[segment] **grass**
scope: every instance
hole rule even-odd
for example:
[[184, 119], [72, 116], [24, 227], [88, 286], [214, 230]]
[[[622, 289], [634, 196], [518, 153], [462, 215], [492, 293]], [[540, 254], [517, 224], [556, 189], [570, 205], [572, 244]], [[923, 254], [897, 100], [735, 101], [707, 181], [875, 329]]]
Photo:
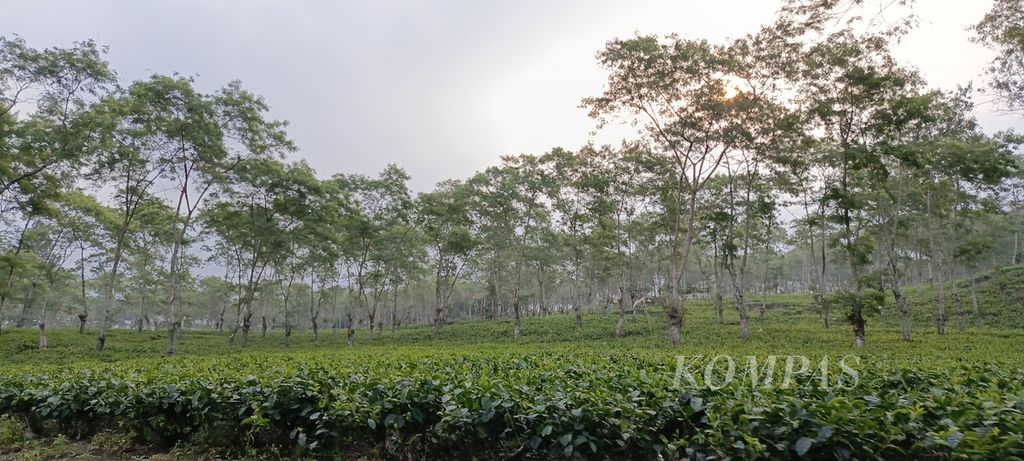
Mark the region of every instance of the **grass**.
[[[984, 324], [971, 317], [966, 332], [957, 332], [953, 292], [960, 289], [965, 311], [970, 315], [969, 281], [949, 282], [948, 335], [935, 335], [936, 287], [918, 286], [906, 288], [912, 316], [914, 340], [909, 345], [899, 340], [898, 317], [892, 300], [882, 313], [868, 316], [868, 346], [862, 350], [852, 348], [852, 336], [841, 309], [833, 309], [833, 329], [823, 330], [819, 313], [813, 312], [811, 298], [804, 294], [769, 296], [769, 309], [762, 325], [752, 313], [751, 338], [745, 342], [738, 339], [738, 318], [735, 311], [727, 306], [725, 325], [718, 324], [707, 301], [688, 301], [683, 344], [679, 349], [669, 350], [665, 341], [666, 315], [656, 307], [635, 321], [627, 320], [624, 338], [614, 339], [616, 313], [584, 315], [584, 328], [576, 329], [573, 316], [528, 317], [523, 320], [523, 334], [519, 342], [512, 339], [513, 326], [511, 320], [459, 321], [446, 327], [439, 337], [435, 337], [431, 326], [408, 326], [371, 335], [366, 329], [357, 331], [356, 346], [348, 349], [343, 331], [323, 330], [318, 340], [305, 330], [293, 333], [290, 347], [285, 348], [283, 333], [272, 331], [265, 337], [254, 332], [247, 352], [228, 342], [227, 335], [208, 331], [187, 331], [179, 346], [179, 357], [220, 356], [243, 353], [279, 353], [324, 351], [359, 354], [365, 351], [379, 354], [395, 348], [428, 352], [440, 349], [452, 350], [539, 348], [596, 350], [642, 350], [675, 353], [859, 353], [906, 358], [925, 357], [940, 359], [1014, 359], [987, 354], [994, 347], [1010, 347], [1012, 352], [1021, 352], [1024, 342], [1024, 266], [1013, 266], [977, 276], [979, 305]], [[0, 334], [0, 368], [20, 365], [79, 366], [88, 363], [160, 358], [167, 346], [167, 331], [143, 332], [112, 330], [104, 353], [95, 352], [92, 332], [82, 335], [71, 329], [50, 329], [48, 350], [38, 351], [36, 329], [9, 329]]]
[[[909, 343], [902, 342], [896, 322], [879, 317], [869, 318], [867, 348], [854, 349], [850, 328], [840, 318], [826, 331], [816, 316], [808, 314], [797, 315], [770, 310], [763, 324], [752, 319], [750, 339], [742, 342], [738, 336], [738, 321], [730, 311], [725, 324], [718, 324], [709, 305], [704, 303], [690, 303], [682, 346], [670, 349], [665, 340], [666, 321], [664, 313], [655, 311], [626, 322], [624, 338], [613, 338], [616, 319], [615, 314], [589, 314], [584, 316], [584, 328], [576, 329], [572, 315], [524, 318], [522, 336], [518, 341], [512, 340], [512, 321], [461, 321], [447, 326], [438, 338], [430, 326], [408, 326], [371, 337], [366, 329], [358, 331], [354, 348], [347, 347], [343, 332], [324, 331], [317, 340], [308, 332], [293, 332], [290, 347], [285, 348], [283, 333], [272, 331], [266, 336], [254, 335], [246, 352], [229, 342], [226, 334], [208, 331], [187, 331], [181, 341], [177, 358], [163, 358], [167, 342], [167, 332], [110, 331], [105, 352], [95, 352], [93, 334], [81, 335], [70, 329], [54, 329], [49, 332], [49, 349], [41, 351], [36, 347], [37, 333], [32, 329], [12, 329], [0, 334], [0, 355], [6, 358], [0, 368], [80, 367], [93, 363], [153, 360], [175, 361], [200, 356], [220, 357], [247, 354], [317, 352], [346, 355], [387, 354], [391, 351], [427, 355], [439, 351], [457, 352], [496, 349], [511, 352], [531, 353], [538, 350], [647, 351], [672, 355], [730, 353], [740, 355], [794, 354], [817, 355], [864, 354], [906, 361], [922, 357], [941, 361], [992, 360], [1024, 362], [1024, 332], [1018, 329], [972, 326], [961, 333], [952, 328], [946, 336], [938, 336], [930, 322], [919, 321], [914, 324], [914, 340]], [[1007, 353], [993, 356], [993, 349]]]

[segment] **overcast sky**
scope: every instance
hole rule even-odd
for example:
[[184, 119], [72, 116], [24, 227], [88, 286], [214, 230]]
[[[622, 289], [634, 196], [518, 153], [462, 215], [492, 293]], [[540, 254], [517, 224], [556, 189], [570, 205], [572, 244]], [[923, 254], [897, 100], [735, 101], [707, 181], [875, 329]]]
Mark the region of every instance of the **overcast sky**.
[[[0, 8], [0, 34], [20, 33], [33, 47], [65, 46], [88, 37], [110, 47], [109, 60], [124, 81], [143, 78], [153, 73], [179, 73], [196, 76], [199, 87], [211, 91], [235, 78], [270, 102], [273, 117], [291, 121], [289, 133], [301, 150], [297, 153], [325, 176], [341, 171], [374, 174], [388, 163], [399, 163], [411, 173], [415, 190], [425, 190], [441, 179], [466, 176], [496, 162], [502, 154], [541, 153], [555, 146], [575, 148], [589, 141], [617, 142], [624, 129], [590, 135], [595, 125], [578, 106], [582, 97], [599, 94], [605, 77], [593, 57], [608, 39], [642, 33], [677, 33], [685, 37], [721, 40], [751, 32], [772, 19], [778, 3], [767, 0], [670, 0], [460, 1], [453, 0], [395, 1], [86, 1], [6, 0]], [[965, 28], [978, 20], [991, 5], [988, 0], [918, 0], [916, 8], [922, 25], [896, 49], [898, 57], [921, 70], [933, 86], [948, 88], [974, 80], [980, 87], [982, 69], [992, 54], [971, 42]], [[999, 116], [991, 105], [981, 105], [978, 112], [987, 131], [1023, 125], [1019, 117]]]

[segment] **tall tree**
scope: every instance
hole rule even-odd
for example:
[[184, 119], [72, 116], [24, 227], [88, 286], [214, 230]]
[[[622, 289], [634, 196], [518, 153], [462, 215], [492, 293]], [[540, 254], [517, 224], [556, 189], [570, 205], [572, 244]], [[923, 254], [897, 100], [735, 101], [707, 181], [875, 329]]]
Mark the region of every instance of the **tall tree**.
[[434, 267], [434, 311], [433, 320], [435, 336], [440, 334], [446, 322], [451, 298], [456, 284], [462, 275], [470, 257], [478, 246], [478, 242], [472, 234], [472, 221], [469, 209], [469, 188], [462, 182], [450, 180], [438, 184], [434, 191], [420, 194], [417, 198], [416, 209], [416, 220], [429, 243], [432, 262]]
[[299, 234], [304, 229], [303, 224], [311, 222], [312, 202], [320, 194], [319, 183], [308, 166], [304, 164], [286, 165], [273, 159], [251, 158], [240, 161], [230, 174], [231, 180], [215, 198], [215, 202], [203, 214], [204, 221], [238, 256], [238, 274], [241, 293], [238, 299], [242, 334], [241, 347], [247, 347], [254, 313], [253, 303], [271, 264], [283, 260], [293, 260], [297, 239], [300, 245], [310, 240]]
[[408, 233], [413, 203], [407, 184], [410, 177], [403, 169], [393, 164], [387, 166], [376, 179], [360, 175], [335, 175], [334, 182], [346, 193], [355, 209], [344, 224], [344, 248], [342, 253], [352, 271], [356, 299], [361, 311], [365, 312], [371, 327], [371, 335], [387, 293], [392, 272], [402, 263], [402, 255], [395, 253], [392, 246], [403, 237], [392, 232]]
[[111, 232], [113, 243], [110, 254], [101, 303], [100, 324], [97, 340], [97, 350], [103, 350], [117, 297], [115, 292], [127, 246], [134, 236], [130, 234], [137, 214], [145, 200], [155, 200], [151, 192], [152, 187], [178, 160], [178, 149], [167, 142], [160, 112], [166, 110], [164, 98], [168, 96], [165, 79], [154, 78], [147, 81], [134, 82], [130, 87], [104, 99], [96, 109], [103, 149], [88, 176], [101, 187], [107, 186], [114, 188], [114, 198], [118, 206], [119, 219]]
[[836, 181], [828, 185], [823, 198], [828, 207], [827, 217], [838, 226], [838, 241], [850, 270], [850, 288], [852, 303], [849, 317], [857, 347], [865, 345], [865, 324], [863, 294], [866, 273], [874, 250], [872, 240], [867, 232], [866, 194], [875, 188], [886, 157], [893, 154], [885, 149], [885, 140], [898, 137], [898, 133], [907, 128], [919, 113], [899, 110], [906, 107], [917, 107], [907, 102], [915, 100], [923, 83], [916, 73], [901, 67], [890, 55], [888, 37], [876, 35], [857, 35], [847, 29], [824, 38], [808, 49], [800, 87], [801, 99], [809, 114], [810, 129], [820, 131], [819, 147], [822, 151], [819, 161], [831, 166]]
[[485, 269], [491, 282], [492, 294], [498, 306], [511, 305], [514, 326], [513, 337], [517, 340], [521, 334], [521, 320], [524, 303], [523, 294], [525, 269], [533, 242], [530, 240], [539, 222], [546, 221], [547, 217], [541, 202], [543, 191], [540, 175], [540, 162], [535, 156], [504, 157], [501, 166], [489, 168], [471, 178], [466, 184], [473, 190], [471, 208], [478, 238], [481, 243], [477, 253], [487, 255]]
[[671, 35], [662, 40], [654, 36], [638, 36], [631, 39], [610, 41], [598, 55], [598, 61], [610, 72], [603, 95], [584, 99], [583, 104], [602, 127], [614, 116], [622, 115], [642, 124], [648, 136], [669, 159], [671, 181], [665, 184], [671, 188], [662, 193], [660, 201], [667, 219], [666, 235], [670, 249], [669, 304], [668, 340], [673, 345], [679, 345], [685, 314], [682, 287], [686, 285], [692, 245], [697, 233], [697, 199], [706, 182], [715, 175], [726, 156], [735, 147], [742, 127], [738, 113], [742, 106], [733, 103], [726, 90], [736, 70], [724, 47]]
[[974, 40], [996, 51], [996, 55], [986, 70], [990, 80], [990, 85], [1001, 98], [1008, 110], [1024, 113], [1024, 3], [1020, 0], [994, 0], [992, 8], [973, 28], [977, 35]]
[[2, 248], [3, 262], [0, 266], [0, 326], [24, 244], [24, 234], [38, 215], [46, 213], [49, 205], [72, 180], [79, 167], [88, 161], [95, 146], [94, 130], [95, 120], [91, 113], [91, 103], [109, 87], [115, 77], [102, 56], [105, 51], [98, 48], [93, 41], [77, 42], [69, 48], [32, 49], [19, 37], [10, 38], [0, 37], [0, 210], [6, 221], [19, 214], [22, 233], [15, 240], [14, 248]]
[[173, 237], [173, 212], [166, 203], [156, 200], [146, 200], [139, 208], [133, 221], [133, 228], [128, 232], [132, 237], [131, 242], [126, 247], [127, 264], [126, 273], [129, 277], [126, 299], [131, 299], [138, 311], [135, 321], [137, 331], [141, 332], [145, 328], [156, 329], [151, 313], [154, 300], [162, 291], [161, 281], [166, 279], [167, 254]]
[[227, 176], [244, 158], [265, 158], [294, 150], [294, 145], [288, 140], [284, 131], [286, 123], [265, 119], [268, 106], [262, 98], [243, 89], [239, 82], [232, 82], [214, 95], [206, 95], [196, 92], [191, 79], [154, 76], [152, 80], [155, 100], [161, 103], [147, 120], [175, 151], [177, 159], [167, 171], [168, 179], [177, 185], [173, 205], [175, 212], [176, 236], [172, 244], [169, 266], [168, 301], [168, 314], [170, 321], [168, 355], [175, 354], [182, 321], [182, 300], [180, 296], [184, 251], [194, 219], [208, 193], [217, 189], [227, 180]]
[[56, 203], [57, 211], [53, 217], [61, 227], [67, 229], [69, 234], [67, 238], [72, 242], [77, 254], [76, 272], [78, 273], [76, 304], [78, 308], [79, 333], [84, 334], [89, 312], [87, 292], [87, 269], [90, 262], [95, 263], [96, 257], [101, 254], [99, 250], [109, 243], [106, 239], [108, 233], [104, 229], [111, 222], [115, 220], [115, 211], [99, 203], [95, 197], [81, 190], [75, 189], [63, 192]]

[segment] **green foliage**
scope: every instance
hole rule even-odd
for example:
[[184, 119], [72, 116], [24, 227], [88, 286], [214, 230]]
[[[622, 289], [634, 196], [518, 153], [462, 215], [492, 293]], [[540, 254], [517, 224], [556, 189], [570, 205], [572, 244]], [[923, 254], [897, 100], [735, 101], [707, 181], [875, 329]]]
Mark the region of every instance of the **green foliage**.
[[24, 425], [11, 416], [7, 415], [0, 415], [0, 455], [20, 450], [26, 444], [26, 437]]
[[[292, 353], [280, 353], [280, 333], [254, 338], [248, 353], [230, 347], [222, 334], [190, 331], [176, 358], [158, 357], [168, 333], [111, 332], [111, 344], [102, 355], [89, 348], [89, 336], [54, 329], [49, 351], [33, 349], [33, 331], [15, 329], [0, 337], [0, 354], [12, 359], [0, 369], [0, 413], [13, 416], [44, 436], [88, 437], [107, 451], [117, 451], [129, 442], [156, 447], [186, 446], [237, 455], [273, 452], [325, 457], [374, 452], [378, 456], [449, 457], [472, 452], [485, 459], [522, 455], [529, 457], [638, 459], [702, 457], [850, 459], [911, 458], [1003, 458], [1022, 455], [1023, 337], [1021, 331], [991, 329], [944, 337], [922, 331], [912, 343], [902, 343], [883, 313], [871, 344], [856, 351], [843, 331], [821, 329], [813, 318], [781, 313], [782, 298], [772, 300], [766, 321], [745, 342], [733, 337], [734, 312], [725, 326], [715, 322], [710, 305], [691, 304], [692, 331], [683, 350], [665, 351], [660, 336], [666, 321], [661, 313], [627, 324], [623, 340], [612, 339], [615, 315], [588, 315], [583, 328], [575, 328], [573, 316], [526, 317], [520, 342], [509, 344], [510, 321], [456, 322], [436, 338], [430, 326], [404, 328], [353, 348], [343, 348], [343, 336], [295, 334]], [[743, 378], [719, 390], [674, 388], [676, 353], [703, 357], [690, 365], [698, 370], [717, 354], [733, 354], [740, 363], [746, 355], [806, 355], [816, 360], [858, 354], [860, 379], [854, 387], [821, 389], [813, 376], [787, 388], [751, 388]]]
[[1021, 454], [1022, 373], [1011, 366], [992, 364], [962, 364], [942, 368], [924, 361], [897, 366], [865, 358], [862, 380], [852, 389], [821, 390], [810, 384], [784, 389], [752, 390], [741, 382], [718, 391], [673, 389], [674, 363], [670, 355], [655, 352], [522, 354], [493, 350], [479, 353], [394, 353], [376, 357], [329, 353], [288, 355], [266, 354], [181, 361], [147, 361], [21, 374], [5, 373], [0, 386], [0, 411], [64, 432], [87, 434], [102, 430], [129, 430], [139, 442], [163, 446], [186, 442], [239, 450], [285, 447], [312, 454], [344, 453], [358, 446], [433, 457], [470, 451], [493, 458], [521, 451], [555, 457], [669, 458], [723, 456], [743, 458], [800, 456], [869, 459], [896, 457], [1002, 457]]
[[[596, 57], [609, 76], [601, 95], [582, 101], [600, 127], [618, 118], [635, 123], [643, 137], [618, 149], [592, 146], [510, 158], [466, 181], [448, 180], [413, 198], [407, 172], [391, 164], [376, 178], [342, 173], [323, 181], [307, 163], [282, 160], [297, 147], [286, 137], [286, 122], [267, 119], [268, 103], [234, 81], [207, 95], [189, 78], [157, 75], [121, 87], [93, 41], [36, 51], [19, 38], [0, 38], [0, 324], [5, 305], [21, 307], [19, 326], [34, 314], [39, 325], [75, 310], [84, 330], [91, 300], [100, 300], [95, 353], [82, 335], [50, 328], [51, 346], [18, 328], [0, 340], [0, 450], [25, 446], [26, 431], [57, 437], [42, 457], [71, 457], [68, 438], [90, 437], [95, 448], [120, 454], [135, 444], [208, 448], [218, 453], [435, 458], [471, 453], [486, 458], [750, 459], [1005, 458], [1022, 456], [1024, 333], [1004, 328], [1024, 326], [1024, 268], [976, 273], [1006, 262], [999, 253], [1013, 235], [1012, 263], [1019, 263], [1021, 219], [1019, 136], [983, 134], [972, 114], [969, 89], [937, 92], [889, 52], [902, 26], [883, 33], [826, 28], [827, 19], [863, 0], [789, 0], [775, 24], [729, 43], [647, 35], [611, 40]], [[854, 351], [839, 331], [817, 328], [817, 309], [848, 312], [863, 367], [862, 381], [852, 387], [752, 388], [737, 382], [717, 390], [674, 388], [675, 352], [663, 351], [653, 332], [667, 327], [670, 342], [705, 364], [719, 353], [847, 356]], [[999, 54], [988, 72], [1011, 109], [1021, 108], [1022, 13], [1020, 0], [999, 0], [975, 30]], [[938, 310], [940, 333], [899, 338], [891, 301], [924, 265], [938, 286], [906, 288], [903, 320], [929, 325]], [[242, 353], [217, 333], [188, 331], [181, 358], [155, 358], [164, 340], [173, 356], [185, 321], [223, 329], [229, 304], [242, 328]], [[194, 244], [208, 235], [225, 275], [193, 286]], [[120, 331], [104, 354], [107, 329], [128, 305], [138, 310], [138, 334]], [[349, 340], [318, 332], [321, 307], [329, 304], [336, 329], [339, 293]], [[141, 334], [149, 302], [169, 311], [162, 320], [171, 332]], [[947, 293], [969, 335], [943, 336]], [[657, 297], [655, 312], [625, 324], [626, 293], [640, 304]], [[791, 195], [804, 209], [793, 236], [779, 221]], [[757, 290], [768, 313], [750, 333], [747, 302]], [[353, 346], [354, 331], [364, 319], [379, 332], [371, 344]], [[283, 300], [286, 355], [279, 352], [275, 301]], [[619, 302], [618, 317], [589, 314], [583, 327], [583, 309]], [[397, 331], [400, 293], [408, 321], [435, 323]], [[257, 305], [268, 335], [248, 340]], [[373, 321], [386, 303], [391, 305], [392, 334]], [[507, 316], [510, 304], [515, 321], [463, 322], [464, 316]], [[704, 302], [683, 300], [681, 294], [717, 297], [717, 317]], [[781, 269], [792, 256], [809, 258], [785, 280]], [[576, 317], [528, 317], [572, 305]], [[83, 179], [112, 194], [101, 201], [81, 188]], [[772, 289], [816, 291], [813, 303], [807, 295], [767, 296]], [[865, 312], [877, 323], [870, 346], [865, 345]], [[722, 296], [730, 291], [739, 311], [723, 315]], [[743, 341], [729, 339], [739, 314]], [[308, 319], [313, 337], [292, 331]], [[293, 319], [300, 299], [310, 316]], [[943, 284], [966, 272], [971, 279]]]
[[975, 40], [994, 50], [997, 54], [986, 70], [990, 80], [990, 84], [1000, 95], [1009, 109], [1019, 111], [1024, 110], [1024, 78], [1021, 73], [1024, 69], [1024, 10], [1024, 4], [1018, 0], [995, 0], [991, 9], [974, 28], [977, 35]]
[[[886, 293], [879, 289], [873, 288], [863, 289], [860, 295], [861, 297], [860, 302], [865, 314], [878, 314], [885, 308], [886, 302]], [[844, 290], [830, 293], [827, 297], [827, 302], [835, 306], [854, 306], [856, 293]]]
[[[957, 297], [956, 302], [962, 303], [964, 311], [970, 312], [975, 322], [982, 321], [987, 325], [1005, 328], [1024, 328], [1024, 266], [1017, 265], [974, 275], [966, 279], [946, 283], [947, 292], [955, 293]], [[917, 320], [928, 321], [934, 319], [938, 295], [937, 287], [923, 286], [909, 287], [906, 291], [913, 315]], [[972, 281], [975, 285], [980, 312], [973, 313], [971, 289]]]

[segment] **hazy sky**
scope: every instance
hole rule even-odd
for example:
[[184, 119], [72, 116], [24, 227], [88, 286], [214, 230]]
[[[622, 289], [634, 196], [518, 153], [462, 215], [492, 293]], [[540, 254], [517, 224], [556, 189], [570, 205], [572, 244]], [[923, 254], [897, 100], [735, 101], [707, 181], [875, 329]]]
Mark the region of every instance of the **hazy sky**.
[[[108, 58], [123, 80], [140, 79], [157, 72], [196, 75], [199, 87], [211, 91], [233, 79], [243, 80], [245, 87], [264, 96], [272, 107], [272, 117], [290, 120], [289, 133], [301, 150], [296, 155], [307, 160], [324, 176], [341, 171], [373, 174], [389, 162], [399, 163], [413, 175], [413, 188], [423, 191], [444, 178], [466, 176], [496, 162], [501, 154], [540, 153], [556, 146], [575, 148], [591, 140], [614, 143], [624, 134], [622, 129], [591, 136], [594, 124], [578, 106], [581, 98], [600, 93], [605, 77], [593, 57], [608, 39], [640, 33], [677, 33], [683, 36], [716, 40], [740, 36], [770, 21], [778, 5], [775, 1], [747, 0], [625, 1], [599, 0], [455, 1], [87, 1], [5, 0], [0, 7], [0, 34], [19, 33], [34, 47], [63, 46], [88, 37], [110, 47]], [[991, 4], [986, 0], [918, 0], [916, 8], [922, 25], [897, 48], [898, 57], [920, 69], [934, 86], [948, 88], [973, 80], [980, 86], [982, 68], [991, 56], [987, 50], [971, 43], [965, 28], [979, 19]], [[1023, 125], [1019, 117], [998, 116], [990, 105], [982, 105], [978, 111], [988, 131]]]

